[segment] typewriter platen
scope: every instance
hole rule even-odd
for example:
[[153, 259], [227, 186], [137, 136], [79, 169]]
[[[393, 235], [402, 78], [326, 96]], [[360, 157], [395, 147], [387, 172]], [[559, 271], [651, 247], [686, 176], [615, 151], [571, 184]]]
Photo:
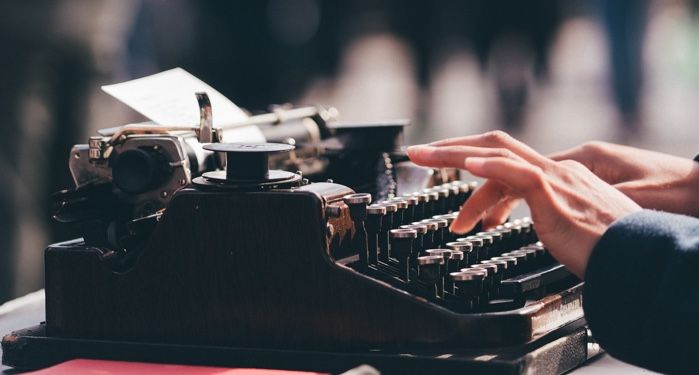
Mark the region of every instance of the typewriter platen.
[[[125, 136], [111, 150], [96, 137], [89, 146], [76, 146], [71, 154], [71, 171], [91, 167], [91, 174], [83, 170], [76, 175], [96, 177], [58, 195], [57, 217], [64, 222], [80, 222], [86, 237], [49, 246], [46, 252], [46, 323], [5, 336], [3, 363], [27, 369], [75, 357], [84, 357], [337, 371], [367, 362], [386, 372], [508, 371], [514, 373], [530, 371], [566, 372], [594, 354], [582, 318], [580, 282], [553, 259], [537, 240], [535, 226], [528, 218], [513, 220], [494, 229], [457, 236], [448, 231], [449, 224], [477, 186], [457, 179], [453, 171], [425, 172], [418, 190], [407, 181], [401, 194], [400, 167], [411, 168], [399, 151], [401, 123], [328, 126], [318, 110], [298, 117], [308, 135], [308, 121], [315, 119], [316, 139], [284, 136], [285, 143], [200, 143], [172, 131], [154, 135], [141, 132]], [[98, 150], [113, 152], [98, 168], [75, 163], [81, 158], [99, 159]], [[273, 130], [279, 134], [289, 131], [281, 123]], [[162, 195], [174, 180], [180, 186]], [[118, 171], [122, 162], [130, 165], [127, 171]]]

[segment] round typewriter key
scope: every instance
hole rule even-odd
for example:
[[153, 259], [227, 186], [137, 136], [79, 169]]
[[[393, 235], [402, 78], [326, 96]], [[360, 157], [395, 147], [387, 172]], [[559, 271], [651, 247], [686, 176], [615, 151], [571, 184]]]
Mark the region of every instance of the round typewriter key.
[[394, 228], [398, 228], [401, 225], [405, 224], [405, 219], [404, 221], [405, 212], [408, 207], [408, 203], [404, 200], [399, 198], [396, 199], [395, 198], [381, 202], [383, 204], [394, 204], [398, 207], [394, 215]]
[[435, 245], [435, 234], [438, 228], [437, 223], [431, 222], [426, 222], [420, 221], [418, 222], [414, 222], [411, 224], [416, 224], [425, 225], [427, 228], [427, 232], [424, 236], [424, 248], [433, 248]]
[[397, 211], [398, 207], [398, 205], [392, 202], [382, 201], [384, 202], [378, 203], [387, 209], [385, 210], [389, 213], [393, 213]]
[[444, 263], [444, 258], [440, 255], [430, 255], [418, 257], [418, 277], [423, 283], [427, 285], [429, 292], [429, 296], [427, 297], [436, 298], [443, 295], [443, 278], [441, 272], [441, 267]]
[[371, 202], [372, 198], [371, 194], [367, 193], [357, 193], [353, 194], [350, 194], [343, 197], [343, 201], [347, 204], [349, 205], [354, 204], [368, 204]]
[[365, 268], [370, 261], [368, 240], [369, 240], [365, 222], [367, 218], [367, 208], [372, 199], [371, 194], [365, 193], [358, 193], [354, 194], [350, 194], [343, 197], [343, 201], [347, 204], [352, 222], [354, 227], [354, 236], [352, 240], [359, 257], [358, 266], [361, 268]]
[[433, 216], [433, 219], [446, 220], [448, 225], [449, 225], [454, 221], [456, 217], [452, 214], [440, 214], [442, 215], [437, 215]]
[[470, 195], [471, 191], [471, 188], [469, 184], [465, 182], [458, 181], [454, 184], [459, 188], [459, 192], [456, 199], [456, 206], [457, 206], [456, 210], [458, 210], [466, 201]]
[[504, 272], [508, 267], [508, 262], [504, 260], [500, 260], [490, 259], [488, 260], [484, 260], [479, 263], [484, 264], [493, 264], [497, 266], [498, 270], [498, 272]]
[[381, 224], [381, 228], [379, 236], [379, 246], [380, 250], [379, 254], [379, 258], [382, 262], [387, 263], [389, 262], [390, 254], [390, 250], [389, 231], [395, 228], [394, 221], [394, 214], [397, 209], [397, 205], [390, 203], [380, 203], [378, 204], [386, 209], [386, 215], [382, 216]]
[[448, 188], [441, 186], [435, 188], [434, 189], [438, 194], [441, 199], [449, 198], [447, 197], [450, 195], [450, 191]]
[[397, 213], [398, 209], [398, 205], [392, 202], [388, 202], [384, 201], [380, 203], [380, 204], [386, 208], [387, 212], [387, 217], [390, 217], [390, 221], [388, 229], [394, 229], [398, 227]]
[[444, 264], [444, 257], [441, 255], [425, 255], [427, 256], [422, 256], [418, 257], [418, 265], [422, 266], [436, 264], [440, 265]]
[[483, 244], [480, 254], [481, 252], [480, 260], [487, 259], [494, 255], [497, 255], [493, 249], [494, 237], [489, 234], [491, 233], [485, 232], [478, 232], [475, 236], [483, 240]]
[[429, 249], [425, 251], [428, 255], [438, 255], [443, 257], [444, 263], [440, 267], [440, 274], [442, 279], [437, 286], [441, 296], [442, 295], [445, 287], [444, 279], [448, 272], [451, 254], [453, 250], [445, 249]]
[[494, 295], [499, 295], [499, 289], [500, 283], [504, 278], [508, 276], [507, 273], [507, 262], [503, 260], [494, 260], [490, 259], [492, 260], [487, 260], [481, 261], [481, 264], [491, 264], [497, 266], [497, 271], [494, 278], [495, 282], [494, 283]]
[[450, 242], [446, 244], [447, 248], [457, 251], [461, 252], [463, 255], [463, 259], [459, 263], [464, 266], [470, 264], [472, 256], [473, 246], [470, 242]]
[[522, 249], [515, 250], [509, 253], [515, 253], [524, 254], [526, 257], [526, 267], [527, 272], [536, 268], [537, 264], [536, 259], [536, 250], [531, 249], [521, 248]]
[[413, 194], [418, 199], [418, 204], [416, 205], [414, 219], [419, 220], [423, 219], [427, 217], [427, 206], [430, 200], [430, 196], [425, 193], [417, 192]]
[[456, 215], [450, 214], [443, 214], [441, 215], [437, 215], [432, 218], [436, 219], [445, 220], [447, 221], [447, 229], [445, 232], [446, 238], [443, 240], [446, 242], [450, 242], [455, 240], [456, 239], [456, 235], [448, 230], [451, 228], [451, 224], [452, 224], [456, 217]]
[[423, 234], [427, 233], [428, 229], [427, 225], [423, 224], [408, 224], [404, 225], [401, 225], [400, 228], [403, 229], [415, 229], [418, 233], [419, 234]]
[[438, 193], [439, 199], [437, 205], [435, 209], [436, 210], [435, 214], [443, 214], [448, 212], [449, 208], [448, 201], [450, 193], [449, 189], [443, 188], [442, 186], [434, 188], [434, 191]]
[[483, 241], [483, 245], [486, 246], [490, 246], [492, 245], [494, 241], [494, 237], [492, 236], [490, 232], [477, 232], [475, 236], [482, 239]]
[[439, 213], [437, 209], [438, 201], [440, 199], [439, 194], [431, 189], [425, 189], [422, 193], [429, 195], [429, 201], [426, 202], [425, 207], [425, 218], [429, 218], [434, 215]]
[[503, 237], [503, 239], [506, 239], [510, 237], [511, 235], [511, 230], [508, 226], [502, 225], [497, 225], [493, 230], [493, 231], [501, 233]]
[[384, 206], [376, 204], [374, 204], [367, 207], [367, 214], [370, 215], [384, 215], [388, 212]]
[[381, 203], [392, 203], [396, 204], [398, 209], [404, 209], [408, 207], [408, 201], [404, 199], [400, 198], [392, 198], [388, 200], [387, 200]]
[[450, 183], [446, 184], [445, 183], [445, 187], [450, 190], [450, 196], [449, 196], [447, 205], [449, 211], [458, 211], [459, 209], [457, 202], [458, 204], [459, 187]]
[[416, 210], [416, 206], [418, 202], [417, 198], [413, 196], [405, 196], [405, 195], [399, 198], [392, 198], [395, 199], [401, 199], [406, 202], [408, 206], [405, 211], [404, 216], [404, 223], [409, 223], [415, 221]]
[[489, 236], [493, 238], [493, 244], [489, 253], [491, 257], [506, 251], [507, 247], [504, 245], [506, 244], [505, 239], [505, 235], [500, 231], [496, 230], [492, 230], [485, 233]]
[[537, 250], [529, 247], [523, 247], [522, 248], [513, 251], [524, 253], [527, 255], [527, 261], [531, 261], [531, 262], [535, 261], [537, 257]]
[[498, 256], [500, 257], [495, 257], [491, 258], [491, 260], [498, 261], [503, 261], [507, 263], [507, 272], [508, 276], [510, 276], [514, 275], [515, 269], [516, 265], [517, 266], [518, 262], [517, 258], [508, 256]]
[[511, 237], [510, 243], [512, 247], [520, 247], [526, 245], [525, 241], [523, 239], [522, 233], [521, 220], [518, 219], [511, 222], [504, 224], [510, 231], [510, 239]]
[[418, 198], [415, 196], [411, 194], [404, 194], [399, 198], [405, 200], [408, 204], [410, 206], [414, 206], [414, 205], [418, 204]]
[[527, 266], [528, 268], [527, 261], [527, 255], [522, 253], [518, 253], [514, 251], [513, 252], [509, 252], [501, 254], [502, 257], [513, 257], [517, 259], [517, 265], [515, 269], [514, 275], [518, 275], [526, 272]]
[[467, 302], [471, 302], [470, 298], [478, 296], [482, 291], [483, 287], [483, 283], [486, 273], [483, 271], [469, 270], [471, 271], [465, 271], [453, 272], [449, 274], [449, 277], [454, 284], [455, 288], [455, 294], [463, 298], [464, 297], [468, 298]]
[[457, 242], [467, 242], [471, 243], [473, 247], [473, 251], [469, 259], [469, 263], [474, 263], [481, 260], [486, 259], [485, 255], [486, 253], [483, 247], [484, 241], [482, 238], [474, 236], [469, 236], [457, 239]]
[[450, 258], [452, 251], [453, 250], [448, 249], [444, 249], [438, 248], [440, 249], [427, 249], [425, 252], [429, 255], [438, 255], [442, 256], [445, 260], [446, 263]]
[[407, 283], [409, 280], [409, 260], [411, 255], [413, 242], [417, 237], [417, 231], [413, 229], [394, 229], [390, 231], [391, 245], [391, 255], [398, 259], [399, 263], [398, 267], [399, 271], [399, 277]]
[[430, 195], [426, 193], [422, 192], [416, 192], [412, 194], [417, 198], [417, 199], [419, 203], [429, 202], [430, 199]]
[[[479, 305], [487, 303], [488, 299], [488, 293], [485, 292], [486, 287], [485, 286], [487, 275], [487, 271], [482, 269], [466, 269], [457, 273], [462, 274], [451, 278], [455, 281], [455, 293], [462, 298], [469, 306], [472, 309]], [[462, 280], [455, 280], [455, 278], [460, 279]]]
[[432, 217], [434, 218], [425, 219], [420, 222], [433, 222], [437, 224], [438, 228], [444, 228], [448, 226], [448, 221], [444, 219], [436, 218]]
[[427, 226], [422, 224], [407, 224], [400, 227], [402, 229], [411, 229], [416, 231], [417, 237], [413, 244], [413, 250], [411, 254], [411, 268], [417, 268], [417, 257], [421, 255], [425, 255], [424, 250], [424, 236], [427, 232]]
[[414, 229], [402, 228], [404, 229], [394, 229], [390, 230], [390, 236], [391, 238], [400, 239], [408, 238], [413, 239], [417, 238], [417, 231]]
[[455, 272], [461, 269], [462, 267], [462, 263], [465, 256], [465, 254], [461, 251], [452, 249], [451, 252], [448, 263], [447, 270], [449, 272]]
[[501, 281], [501, 275], [498, 271], [497, 265], [493, 264], [484, 264], [480, 263], [478, 264], [474, 264], [469, 268], [482, 269], [487, 270], [487, 275], [485, 281], [485, 289], [488, 293], [491, 297], [497, 287], [500, 279]]
[[550, 254], [544, 246], [543, 246], [535, 244], [525, 247], [527, 248], [535, 250], [537, 254], [537, 262], [541, 264], [542, 265], [549, 263], [554, 260], [551, 256]]
[[455, 261], [460, 261], [464, 259], [464, 253], [461, 251], [455, 249], [451, 249], [450, 261], [454, 260]]
[[431, 218], [431, 219], [422, 220], [422, 222], [431, 222], [436, 223], [438, 228], [434, 236], [434, 242], [433, 247], [441, 247], [444, 243], [448, 242], [446, 240], [448, 236], [448, 221], [444, 219]]
[[379, 251], [379, 236], [381, 229], [382, 217], [386, 215], [386, 208], [383, 206], [374, 204], [367, 207], [367, 217], [365, 222], [366, 224], [368, 248], [368, 260], [369, 264], [377, 264]]

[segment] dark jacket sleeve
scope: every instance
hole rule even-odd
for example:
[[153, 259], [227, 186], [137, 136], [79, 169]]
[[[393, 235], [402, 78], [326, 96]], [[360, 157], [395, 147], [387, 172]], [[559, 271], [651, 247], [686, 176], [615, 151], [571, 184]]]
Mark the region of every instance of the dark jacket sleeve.
[[592, 252], [586, 271], [583, 303], [585, 315], [593, 335], [610, 354], [622, 360], [657, 371], [668, 372], [699, 373], [699, 219], [686, 216], [646, 210], [616, 220], [604, 234]]

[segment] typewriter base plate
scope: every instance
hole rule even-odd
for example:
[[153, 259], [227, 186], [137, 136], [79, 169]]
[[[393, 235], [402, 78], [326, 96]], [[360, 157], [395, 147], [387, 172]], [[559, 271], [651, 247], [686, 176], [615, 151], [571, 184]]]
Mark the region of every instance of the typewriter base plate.
[[97, 340], [59, 338], [46, 336], [43, 324], [14, 332], [3, 337], [3, 364], [20, 369], [33, 369], [45, 367], [75, 358], [100, 359], [215, 366], [271, 368], [315, 371], [342, 372], [362, 364], [370, 364], [383, 374], [408, 373], [452, 374], [461, 373], [475, 374], [486, 373], [513, 374], [531, 373], [542, 374], [561, 374], [573, 369], [601, 352], [585, 325], [584, 319], [580, 319], [534, 342], [519, 346], [485, 349], [457, 349], [426, 347], [417, 349], [387, 352], [379, 350], [333, 352], [183, 345]]

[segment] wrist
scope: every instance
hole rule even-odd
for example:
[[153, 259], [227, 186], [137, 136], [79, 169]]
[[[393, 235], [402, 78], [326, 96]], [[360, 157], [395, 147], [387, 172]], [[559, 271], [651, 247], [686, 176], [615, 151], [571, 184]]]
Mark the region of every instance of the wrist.
[[678, 181], [676, 185], [676, 193], [680, 199], [677, 201], [681, 202], [682, 209], [677, 212], [696, 217], [699, 217], [699, 154], [694, 159], [690, 172], [680, 179]]

